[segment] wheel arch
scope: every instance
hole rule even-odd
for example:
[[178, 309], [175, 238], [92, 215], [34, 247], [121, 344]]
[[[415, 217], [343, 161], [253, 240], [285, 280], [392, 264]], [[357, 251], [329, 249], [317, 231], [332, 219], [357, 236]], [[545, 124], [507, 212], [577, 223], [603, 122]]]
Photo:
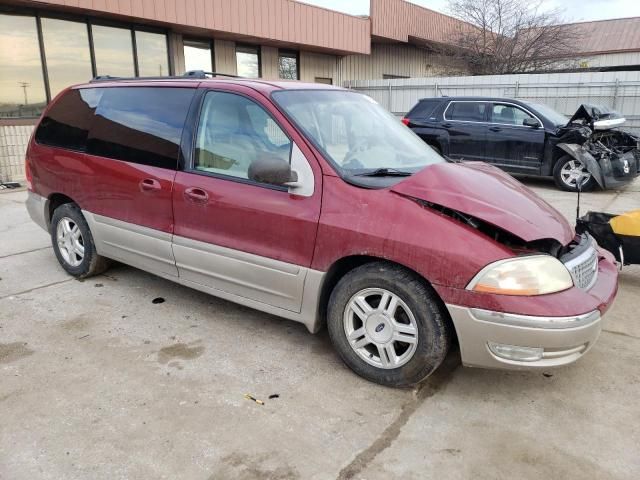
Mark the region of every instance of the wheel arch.
[[440, 296], [429, 280], [415, 270], [401, 263], [387, 259], [369, 255], [363, 254], [344, 257], [334, 262], [327, 271], [320, 291], [320, 295], [318, 307], [320, 323], [323, 327], [326, 323], [327, 308], [331, 294], [338, 283], [344, 276], [354, 269], [369, 263], [380, 262], [402, 267], [417, 276], [424, 284], [427, 288], [431, 290], [445, 319], [453, 337], [457, 342], [457, 333], [455, 327], [445, 303]]
[[64, 194], [60, 193], [54, 193], [48, 196], [47, 203], [47, 207], [46, 215], [45, 219], [47, 223], [47, 228], [50, 228], [51, 220], [56, 209], [62, 205], [72, 203], [76, 203], [72, 198]]

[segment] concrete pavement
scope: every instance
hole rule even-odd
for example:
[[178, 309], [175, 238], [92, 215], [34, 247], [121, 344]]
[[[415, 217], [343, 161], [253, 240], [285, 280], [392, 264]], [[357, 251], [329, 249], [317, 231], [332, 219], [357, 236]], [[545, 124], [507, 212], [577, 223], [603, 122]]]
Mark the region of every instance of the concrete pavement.
[[[333, 352], [326, 332], [310, 336], [303, 326], [220, 300], [125, 266], [116, 266], [104, 275], [81, 282], [72, 279], [57, 265], [48, 236], [29, 220], [24, 207], [25, 192], [0, 193], [0, 479], [320, 479], [436, 479], [567, 478], [630, 479], [640, 477], [640, 316], [640, 267], [628, 268], [620, 277], [620, 296], [605, 321], [605, 330], [591, 352], [575, 365], [542, 373], [509, 373], [462, 368], [454, 351], [443, 367], [417, 390], [392, 390], [368, 383], [350, 372]], [[623, 191], [584, 194], [584, 208], [619, 212], [640, 207], [640, 180]], [[557, 191], [548, 181], [524, 180], [570, 218], [575, 212], [575, 195]], [[244, 398], [245, 392], [265, 401], [264, 407]]]

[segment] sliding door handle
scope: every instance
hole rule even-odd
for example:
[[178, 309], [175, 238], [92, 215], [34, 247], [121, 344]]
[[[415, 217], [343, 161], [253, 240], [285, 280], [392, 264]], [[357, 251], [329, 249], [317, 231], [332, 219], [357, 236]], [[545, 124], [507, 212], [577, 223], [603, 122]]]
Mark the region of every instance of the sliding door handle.
[[184, 191], [184, 195], [187, 201], [194, 203], [205, 204], [209, 201], [209, 197], [206, 191], [200, 188], [196, 187], [189, 187]]

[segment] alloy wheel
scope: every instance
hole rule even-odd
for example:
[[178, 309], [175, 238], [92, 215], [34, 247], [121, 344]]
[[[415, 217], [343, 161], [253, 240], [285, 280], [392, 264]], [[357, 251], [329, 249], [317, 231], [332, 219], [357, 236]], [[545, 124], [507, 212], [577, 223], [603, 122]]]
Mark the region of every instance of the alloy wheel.
[[343, 317], [344, 331], [348, 342], [357, 355], [369, 364], [382, 369], [392, 369], [400, 367], [410, 361], [416, 351], [418, 340], [418, 329], [415, 317], [405, 302], [397, 295], [385, 289], [379, 288], [367, 288], [354, 294], [347, 304]]
[[590, 180], [591, 176], [583, 163], [579, 160], [573, 159], [564, 164], [561, 169], [560, 174], [563, 183], [573, 189], [577, 189], [579, 180], [583, 186]]
[[56, 236], [57, 244], [61, 255], [64, 261], [72, 267], [78, 267], [83, 261], [85, 252], [84, 247], [84, 240], [78, 224], [72, 219], [68, 217], [64, 217], [57, 223]]

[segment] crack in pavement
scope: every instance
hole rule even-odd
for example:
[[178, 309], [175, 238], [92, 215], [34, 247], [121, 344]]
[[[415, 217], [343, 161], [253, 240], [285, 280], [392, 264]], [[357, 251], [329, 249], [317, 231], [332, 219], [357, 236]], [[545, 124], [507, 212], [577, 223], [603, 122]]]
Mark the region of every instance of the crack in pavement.
[[601, 331], [612, 334], [626, 337], [638, 340], [640, 340], [640, 337], [623, 332], [611, 330], [604, 330], [604, 329]]
[[75, 280], [74, 278], [70, 278], [61, 281], [49, 283], [49, 284], [39, 286], [29, 289], [20, 292], [14, 293], [0, 297], [0, 300], [3, 300], [12, 297], [18, 296], [35, 291], [41, 289], [69, 282]]
[[351, 480], [359, 474], [382, 452], [388, 448], [395, 441], [410, 418], [426, 399], [433, 396], [451, 381], [454, 372], [460, 364], [460, 357], [457, 351], [449, 354], [441, 366], [437, 369], [435, 373], [426, 380], [414, 392], [411, 400], [403, 405], [398, 416], [369, 447], [357, 454], [353, 460], [339, 472], [337, 480]]
[[50, 246], [42, 247], [38, 248], [20, 252], [17, 252], [10, 254], [0, 256], [0, 259], [3, 259], [11, 257], [35, 252], [52, 248], [52, 246], [48, 245]]

